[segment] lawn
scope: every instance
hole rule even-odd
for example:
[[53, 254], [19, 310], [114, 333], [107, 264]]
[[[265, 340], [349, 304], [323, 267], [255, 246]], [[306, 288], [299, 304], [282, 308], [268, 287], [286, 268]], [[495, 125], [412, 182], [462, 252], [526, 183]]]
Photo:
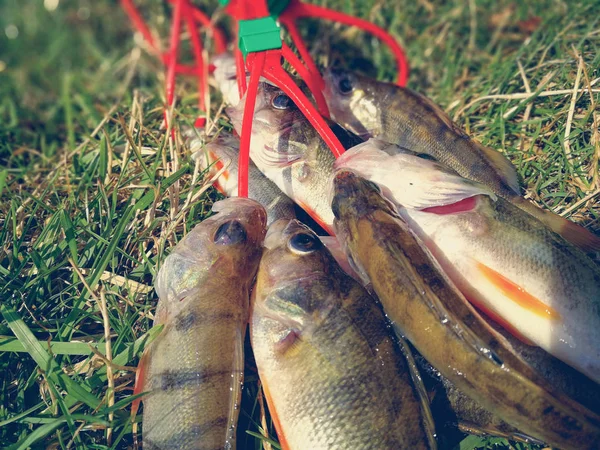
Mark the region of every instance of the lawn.
[[[54, 448], [122, 449], [134, 443], [129, 415], [135, 366], [142, 350], [158, 333], [150, 329], [157, 298], [151, 286], [161, 262], [183, 235], [210, 213], [211, 206], [218, 196], [194, 165], [184, 144], [170, 141], [163, 126], [164, 74], [160, 64], [145, 52], [116, 1], [66, 0], [1, 0], [0, 11], [0, 313], [0, 445], [11, 449]], [[600, 3], [541, 0], [532, 3], [488, 0], [417, 1], [329, 0], [320, 3], [369, 19], [391, 31], [406, 49], [412, 69], [408, 85], [432, 98], [472, 135], [485, 144], [504, 152], [518, 168], [529, 199], [594, 230], [600, 229], [600, 111], [597, 105], [600, 89]], [[391, 57], [378, 42], [354, 30], [312, 21], [304, 25], [307, 35], [321, 37], [311, 46], [321, 65], [335, 59], [380, 78], [390, 80], [395, 76]], [[249, 367], [240, 424], [239, 448], [262, 448], [260, 412], [256, 373]], [[197, 116], [194, 81], [183, 78], [179, 82], [174, 114], [179, 124], [191, 124]], [[170, 8], [158, 0], [142, 2], [153, 27], [164, 36]], [[468, 436], [459, 448], [509, 448], [507, 441]], [[219, 103], [217, 94], [212, 91], [213, 118]], [[213, 12], [217, 1], [204, 8]]]

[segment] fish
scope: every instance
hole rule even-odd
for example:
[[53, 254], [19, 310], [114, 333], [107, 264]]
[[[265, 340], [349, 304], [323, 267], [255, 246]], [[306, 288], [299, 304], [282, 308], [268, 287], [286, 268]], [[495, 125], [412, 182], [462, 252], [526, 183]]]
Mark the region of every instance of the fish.
[[213, 77], [217, 89], [221, 94], [223, 103], [227, 105], [237, 105], [240, 100], [239, 90], [237, 82], [237, 70], [234, 55], [230, 52], [224, 52], [215, 56], [211, 60], [212, 77]]
[[[328, 186], [335, 158], [325, 142], [299, 109], [281, 89], [267, 83], [259, 83], [254, 115], [250, 146], [250, 157], [259, 170], [312, 217], [327, 233], [332, 234], [333, 215], [327, 197], [324, 193]], [[234, 107], [230, 107], [225, 110], [236, 130], [241, 135], [242, 120], [246, 96]], [[359, 138], [335, 124], [330, 123], [330, 127], [345, 147], [349, 148], [363, 141]]]
[[426, 97], [410, 89], [383, 82], [345, 70], [334, 68], [324, 74], [324, 96], [331, 114], [336, 122], [365, 139], [375, 137], [415, 152], [428, 154], [460, 175], [489, 187], [495, 194], [504, 198], [535, 217], [566, 239], [586, 252], [593, 254], [600, 251], [600, 237], [589, 230], [550, 211], [542, 209], [522, 196], [519, 176], [515, 168], [503, 154], [481, 144], [467, 135], [441, 108]]
[[[165, 260], [156, 277], [155, 288], [159, 298], [155, 315], [154, 325], [164, 325], [162, 331], [144, 352], [138, 366], [134, 393], [142, 393], [143, 409], [142, 434], [144, 449], [200, 448], [215, 448], [236, 449], [235, 440], [244, 369], [244, 339], [249, 313], [250, 289], [259, 264], [266, 227], [266, 211], [257, 202], [244, 198], [231, 198], [214, 203], [213, 210], [216, 214], [202, 221], [179, 242]], [[139, 406], [137, 402], [133, 407], [134, 415]]]
[[265, 247], [252, 296], [250, 327], [251, 342], [260, 378], [281, 445], [284, 450], [309, 449], [436, 449], [436, 444], [426, 398], [422, 398], [409, 373], [407, 364], [380, 307], [360, 284], [344, 273], [314, 233], [297, 220], [280, 220], [270, 226], [265, 239]]
[[[413, 347], [408, 346], [413, 353], [416, 367], [426, 389], [431, 402], [430, 408], [435, 421], [438, 440], [442, 448], [453, 448], [464, 438], [463, 433], [503, 437], [517, 442], [542, 443], [511, 426], [501, 419], [492, 411], [488, 411], [459, 389], [423, 358]], [[551, 384], [553, 388], [558, 389], [579, 403], [598, 414], [600, 410], [600, 386], [582, 374], [538, 347], [529, 346], [517, 339], [497, 324], [487, 322], [508, 341], [514, 351], [530, 365]]]
[[348, 151], [336, 161], [336, 168], [350, 169], [381, 186], [395, 204], [399, 215], [427, 247], [448, 276], [471, 303], [525, 341], [536, 345], [600, 383], [600, 267], [577, 248], [550, 230], [538, 220], [502, 198], [485, 191], [486, 187], [444, 170], [438, 163], [407, 153], [391, 155], [380, 149], [387, 144], [371, 140]]
[[515, 353], [506, 340], [489, 326], [453, 285], [420, 240], [410, 230], [397, 214], [395, 206], [384, 197], [377, 185], [347, 169], [341, 169], [335, 174], [332, 204], [335, 220], [336, 237], [344, 241], [350, 258], [368, 277], [388, 317], [412, 345], [445, 377], [459, 389], [489, 411], [493, 412], [505, 422], [524, 433], [550, 445], [565, 449], [595, 449], [600, 441], [600, 416], [551, 386], [540, 374]]
[[[203, 140], [197, 137], [192, 137], [187, 141], [194, 161], [198, 161], [202, 170], [208, 170], [211, 177], [222, 171], [221, 175], [214, 182], [215, 188], [222, 194], [228, 197], [238, 196], [238, 178], [239, 138], [222, 130], [217, 136], [210, 139], [208, 143], [204, 144]], [[248, 176], [248, 198], [255, 200], [263, 206], [267, 213], [267, 226], [279, 219], [291, 219], [296, 217], [294, 202], [282, 192], [278, 187], [262, 174], [250, 160]]]

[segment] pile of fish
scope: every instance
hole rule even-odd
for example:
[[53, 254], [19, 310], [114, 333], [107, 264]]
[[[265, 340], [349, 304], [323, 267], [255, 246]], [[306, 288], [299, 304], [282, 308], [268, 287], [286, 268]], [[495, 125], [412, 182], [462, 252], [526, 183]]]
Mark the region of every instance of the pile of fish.
[[[565, 449], [600, 449], [600, 268], [592, 258], [600, 248], [600, 239], [586, 229], [529, 202], [521, 194], [517, 171], [503, 155], [472, 140], [430, 100], [410, 90], [340, 70], [327, 71], [325, 96], [334, 120], [330, 126], [348, 150], [337, 160], [295, 104], [277, 87], [260, 81], [250, 148], [249, 199], [236, 198], [239, 139], [223, 130], [207, 141], [188, 130], [188, 144], [201, 168], [219, 176], [214, 186], [229, 198], [214, 204], [214, 215], [200, 223], [170, 252], [155, 280], [159, 299], [155, 322], [165, 328], [146, 350], [140, 362], [135, 392], [143, 392], [143, 441], [145, 449], [235, 448], [244, 366], [244, 339], [247, 323], [260, 380], [282, 449], [453, 449], [463, 432], [488, 434]], [[233, 58], [225, 56], [215, 61], [215, 81], [229, 106], [226, 111], [239, 134], [245, 100], [237, 101]]]

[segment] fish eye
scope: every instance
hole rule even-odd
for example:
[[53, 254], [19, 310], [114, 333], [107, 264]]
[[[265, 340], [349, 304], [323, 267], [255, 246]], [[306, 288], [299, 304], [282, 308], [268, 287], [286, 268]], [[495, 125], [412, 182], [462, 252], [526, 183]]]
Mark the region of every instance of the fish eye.
[[348, 94], [354, 90], [354, 88], [352, 80], [347, 76], [343, 76], [338, 82], [338, 88], [341, 94]]
[[215, 234], [213, 240], [214, 243], [218, 245], [233, 245], [241, 243], [245, 241], [247, 237], [246, 231], [239, 221], [235, 220], [231, 220], [233, 221], [226, 222], [220, 225]]
[[302, 254], [307, 254], [312, 252], [320, 248], [322, 244], [319, 238], [313, 234], [304, 232], [293, 235], [290, 239], [288, 243], [288, 247], [292, 252]]
[[272, 100], [272, 106], [277, 109], [284, 110], [289, 108], [292, 102], [290, 98], [285, 94], [277, 94]]

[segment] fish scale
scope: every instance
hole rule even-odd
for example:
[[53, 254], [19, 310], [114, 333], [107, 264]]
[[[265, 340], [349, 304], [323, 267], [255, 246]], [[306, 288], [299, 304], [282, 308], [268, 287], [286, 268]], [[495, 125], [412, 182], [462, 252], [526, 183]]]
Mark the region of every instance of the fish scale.
[[290, 250], [288, 242], [298, 234], [308, 234], [312, 240], [317, 238], [297, 221], [279, 221], [272, 225], [265, 243], [267, 248], [261, 262], [253, 295], [251, 322], [251, 339], [259, 373], [283, 449], [413, 449], [436, 448], [428, 406], [422, 402], [414, 386], [405, 361], [392, 336], [392, 332], [375, 300], [355, 281], [343, 273], [327, 250], [317, 244], [315, 250], [305, 255], [299, 255]]
[[344, 70], [330, 69], [324, 76], [325, 86], [324, 95], [333, 118], [342, 125], [365, 138], [373, 136], [414, 152], [430, 155], [462, 176], [487, 186], [497, 195], [511, 202], [521, 209], [532, 215], [569, 241], [594, 256], [596, 252], [600, 252], [600, 238], [590, 231], [550, 211], [541, 209], [521, 196], [520, 178], [515, 168], [503, 154], [485, 146], [471, 138], [451, 120], [443, 110], [426, 97], [412, 90], [389, 83], [382, 82]]
[[596, 449], [600, 438], [600, 416], [571, 399], [554, 387], [521, 358], [507, 342], [489, 326], [458, 292], [420, 241], [397, 216], [394, 205], [384, 198], [376, 185], [347, 170], [336, 173], [332, 206], [336, 217], [335, 227], [339, 238], [343, 239], [354, 260], [368, 276], [388, 316], [422, 355], [445, 377], [464, 393], [514, 427], [553, 446], [566, 449]]

